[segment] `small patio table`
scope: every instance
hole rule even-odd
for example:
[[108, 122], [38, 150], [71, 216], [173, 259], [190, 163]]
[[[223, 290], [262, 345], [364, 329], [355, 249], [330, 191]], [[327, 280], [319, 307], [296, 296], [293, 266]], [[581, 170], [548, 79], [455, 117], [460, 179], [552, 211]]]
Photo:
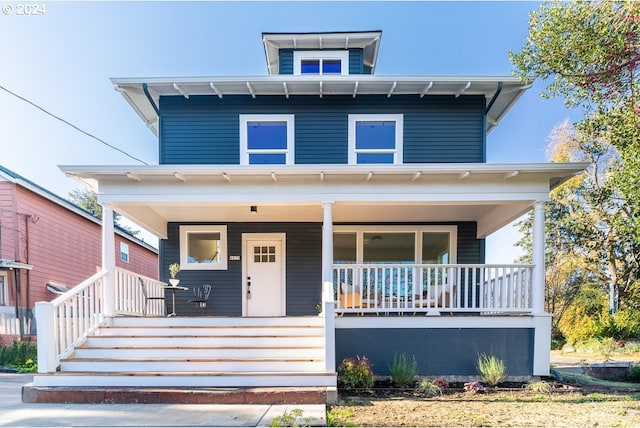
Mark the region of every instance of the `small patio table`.
[[175, 307], [175, 295], [176, 291], [184, 291], [188, 290], [188, 287], [168, 285], [165, 285], [161, 288], [171, 291], [172, 295], [172, 312], [167, 315], [167, 317], [169, 317], [176, 316]]

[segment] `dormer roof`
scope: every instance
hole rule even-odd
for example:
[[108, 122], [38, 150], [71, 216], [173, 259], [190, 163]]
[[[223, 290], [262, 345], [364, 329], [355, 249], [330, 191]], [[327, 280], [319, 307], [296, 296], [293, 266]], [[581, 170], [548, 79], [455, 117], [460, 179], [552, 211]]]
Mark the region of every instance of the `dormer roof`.
[[340, 32], [289, 33], [275, 33], [263, 32], [262, 36], [265, 52], [268, 70], [270, 75], [275, 75], [279, 74], [279, 49], [307, 50], [333, 50], [337, 49], [344, 50], [354, 48], [362, 48], [364, 56], [364, 65], [372, 68], [372, 73], [375, 68], [382, 31], [376, 30], [374, 31]]

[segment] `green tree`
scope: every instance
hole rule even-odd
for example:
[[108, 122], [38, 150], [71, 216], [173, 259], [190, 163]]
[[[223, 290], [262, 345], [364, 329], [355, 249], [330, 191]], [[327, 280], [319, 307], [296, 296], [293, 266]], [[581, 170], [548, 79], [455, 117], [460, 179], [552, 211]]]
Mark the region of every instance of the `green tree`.
[[[582, 106], [586, 115], [582, 125], [618, 149], [621, 163], [613, 178], [622, 196], [629, 200], [640, 200], [640, 160], [637, 155], [640, 151], [640, 112], [638, 91], [640, 83], [640, 2], [624, 1], [597, 1], [561, 2], [555, 1], [546, 3], [530, 14], [529, 35], [520, 53], [510, 53], [510, 58], [516, 68], [516, 72], [524, 79], [542, 78], [550, 82], [542, 95], [546, 97], [563, 97], [568, 106]], [[640, 217], [640, 207], [633, 207], [629, 215]], [[640, 241], [640, 228], [629, 231]]]
[[[581, 286], [589, 281], [598, 284], [609, 300], [609, 307], [612, 312], [621, 307], [638, 308], [640, 303], [639, 283], [640, 267], [640, 245], [628, 231], [637, 228], [637, 219], [628, 215], [634, 205], [621, 196], [614, 177], [620, 166], [619, 156], [615, 147], [589, 133], [589, 129], [575, 129], [565, 121], [562, 125], [556, 127], [550, 136], [548, 154], [551, 161], [558, 162], [580, 161], [589, 163], [585, 173], [573, 178], [551, 192], [551, 200], [546, 205], [546, 251], [547, 309], [559, 318], [571, 304]], [[532, 219], [529, 215], [520, 225], [524, 238], [517, 244], [525, 248], [524, 262], [530, 262], [530, 250]], [[554, 322], [555, 332], [562, 321], [558, 318]]]
[[573, 188], [563, 187], [558, 201], [570, 211], [565, 225], [577, 241], [569, 241], [587, 260], [593, 274], [602, 282], [607, 284], [611, 311], [615, 310], [619, 303], [638, 307], [638, 244], [640, 240], [640, 205], [634, 202], [640, 199], [640, 110], [638, 103], [640, 60], [640, 3], [616, 1], [598, 2], [562, 2], [555, 1], [545, 3], [530, 15], [528, 38], [520, 53], [509, 54], [518, 74], [524, 79], [543, 78], [548, 82], [543, 97], [563, 97], [569, 107], [583, 107], [584, 117], [571, 132], [577, 132], [566, 146], [569, 150], [563, 150], [565, 160], [586, 160], [591, 166], [585, 180]]
[[[98, 201], [98, 197], [96, 193], [90, 190], [75, 188], [69, 194], [70, 201], [102, 220], [102, 206]], [[122, 218], [121, 214], [115, 211], [113, 211], [114, 224], [128, 233], [136, 237], [140, 232], [129, 227], [121, 224]]]

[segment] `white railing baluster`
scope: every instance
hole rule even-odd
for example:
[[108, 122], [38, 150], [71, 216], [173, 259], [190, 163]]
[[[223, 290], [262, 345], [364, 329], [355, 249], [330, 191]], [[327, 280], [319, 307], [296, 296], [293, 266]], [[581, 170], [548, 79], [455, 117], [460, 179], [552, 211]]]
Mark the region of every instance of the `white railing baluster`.
[[[36, 317], [38, 329], [38, 364], [40, 373], [48, 373], [55, 372], [61, 360], [71, 354], [77, 346], [84, 342], [87, 336], [93, 333], [104, 320], [101, 295], [104, 281], [107, 275], [107, 271], [101, 271], [51, 302], [37, 302], [36, 307]], [[128, 284], [132, 285], [131, 291], [136, 290], [135, 285], [138, 275], [116, 267], [115, 281], [116, 297], [116, 308], [121, 312], [130, 312], [125, 302], [128, 297], [126, 289]], [[157, 294], [164, 283], [150, 278], [143, 277], [153, 292]], [[162, 308], [156, 308], [153, 314], [162, 315]], [[139, 302], [142, 297], [140, 292], [140, 298], [134, 299]]]
[[[531, 313], [531, 265], [433, 264], [369, 264], [334, 265], [334, 296], [341, 313], [412, 313], [425, 313], [431, 310], [434, 314], [439, 309], [447, 313], [477, 311], [481, 314], [500, 313]], [[343, 294], [341, 284], [357, 293], [350, 293], [348, 303], [344, 298], [338, 299], [337, 294]], [[131, 284], [133, 291], [137, 291], [136, 277], [125, 277], [121, 281]], [[132, 298], [138, 303], [137, 293], [132, 293]], [[355, 301], [359, 291], [360, 301]]]

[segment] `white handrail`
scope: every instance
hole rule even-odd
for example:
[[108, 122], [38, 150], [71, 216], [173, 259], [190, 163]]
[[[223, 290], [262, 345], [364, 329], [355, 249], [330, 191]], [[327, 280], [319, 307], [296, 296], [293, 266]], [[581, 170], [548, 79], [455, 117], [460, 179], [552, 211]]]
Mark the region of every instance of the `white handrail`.
[[74, 348], [85, 340], [87, 336], [97, 329], [103, 318], [102, 288], [107, 271], [100, 271], [77, 286], [50, 302], [37, 302], [35, 306], [36, 326], [37, 324], [38, 370], [41, 374], [55, 372], [61, 360], [73, 352]]
[[333, 284], [337, 313], [417, 313], [438, 314], [442, 311], [451, 312], [496, 313], [528, 313], [532, 311], [531, 300], [531, 281], [532, 265], [506, 264], [333, 264]]
[[[145, 301], [140, 280], [144, 281], [147, 290], [148, 296], [160, 297], [164, 297], [164, 288], [167, 284], [163, 282], [117, 267], [115, 268], [115, 308], [116, 314], [121, 315], [143, 316]], [[165, 315], [165, 302], [156, 299], [147, 301], [146, 315], [157, 316]]]

